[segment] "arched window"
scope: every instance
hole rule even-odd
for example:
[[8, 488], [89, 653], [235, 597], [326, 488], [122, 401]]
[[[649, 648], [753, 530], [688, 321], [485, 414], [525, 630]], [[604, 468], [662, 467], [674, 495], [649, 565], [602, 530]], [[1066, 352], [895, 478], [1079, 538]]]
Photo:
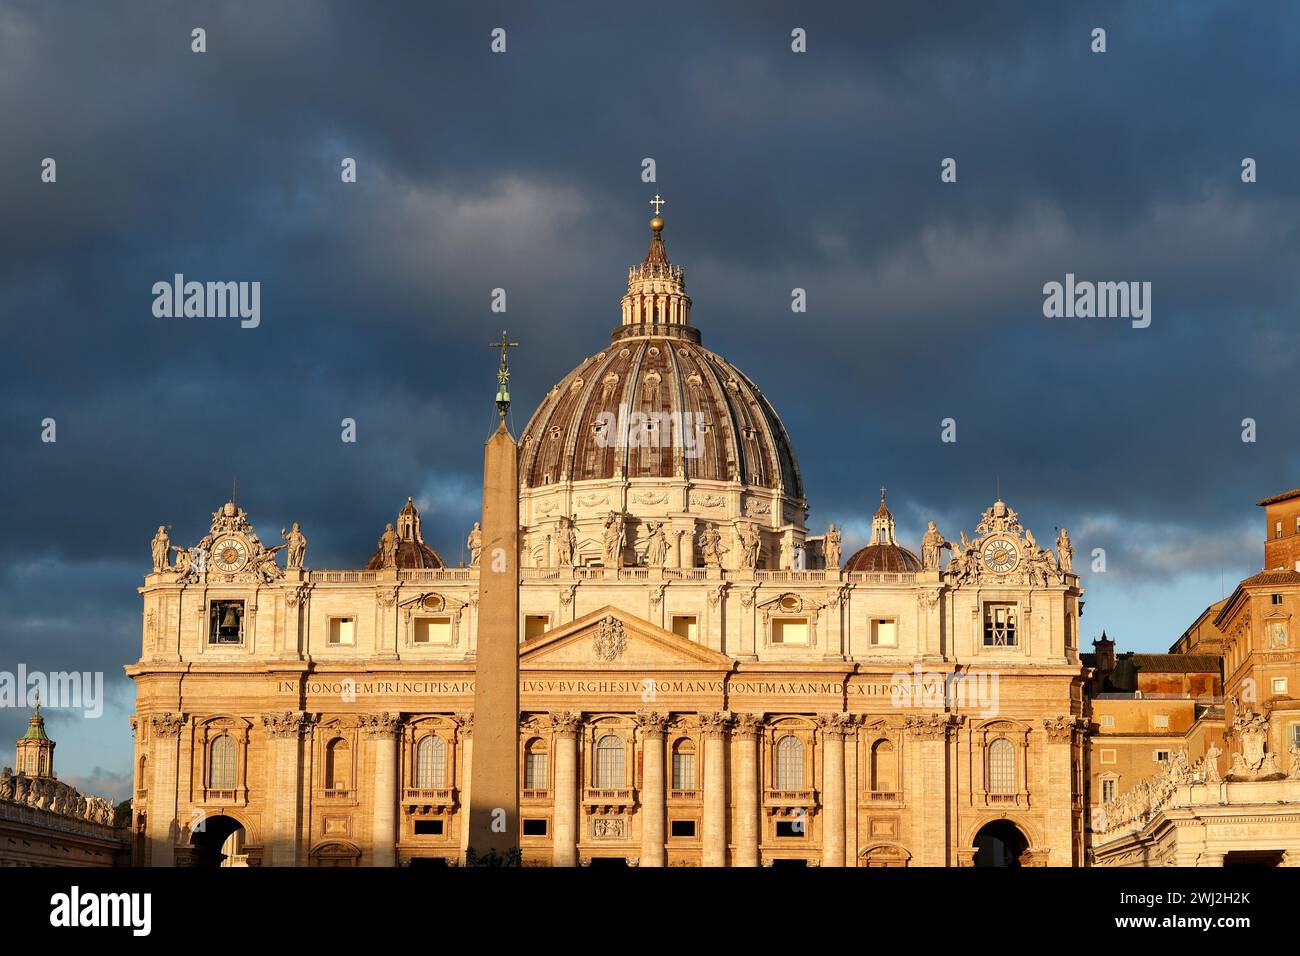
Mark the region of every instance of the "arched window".
[[803, 744], [793, 735], [786, 735], [779, 740], [776, 746], [775, 790], [801, 790], [804, 784], [804, 771]]
[[872, 746], [871, 753], [870, 774], [871, 788], [872, 792], [895, 792], [897, 788], [895, 749], [889, 740], [881, 739]]
[[544, 791], [548, 789], [548, 756], [546, 744], [540, 739], [534, 738], [527, 743], [525, 750], [524, 781], [524, 789]]
[[340, 737], [330, 741], [326, 748], [325, 774], [326, 788], [332, 790], [349, 790], [351, 762], [350, 746], [346, 740]]
[[416, 787], [427, 789], [445, 787], [446, 771], [446, 744], [442, 737], [431, 733], [422, 739], [417, 748], [417, 760]]
[[210, 756], [209, 788], [214, 789], [234, 789], [236, 785], [236, 743], [230, 736], [223, 734], [212, 740]]
[[626, 784], [625, 765], [625, 750], [623, 742], [617, 736], [611, 734], [600, 737], [596, 749], [596, 789], [614, 789], [621, 788]]
[[695, 790], [695, 746], [693, 741], [688, 738], [681, 738], [674, 744], [672, 756], [672, 790]]
[[139, 762], [139, 790], [148, 792], [149, 787], [149, 763], [147, 755], [142, 755]]
[[989, 776], [989, 792], [1000, 794], [1016, 793], [1016, 757], [1014, 744], [1006, 738], [999, 738], [990, 744], [988, 752]]

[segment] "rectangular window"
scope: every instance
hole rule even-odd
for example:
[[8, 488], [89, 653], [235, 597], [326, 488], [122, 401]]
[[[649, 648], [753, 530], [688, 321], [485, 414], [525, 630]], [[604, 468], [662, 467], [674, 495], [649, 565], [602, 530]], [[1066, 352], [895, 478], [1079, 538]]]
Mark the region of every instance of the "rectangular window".
[[1280, 519], [1275, 522], [1275, 538], [1282, 538], [1282, 523]]
[[241, 600], [213, 600], [210, 605], [210, 621], [209, 644], [239, 644], [243, 642], [242, 626], [244, 617], [245, 602]]
[[804, 834], [805, 826], [802, 820], [797, 821], [791, 820], [782, 820], [776, 822], [776, 836], [787, 838], [801, 838]]
[[1115, 799], [1116, 791], [1116, 780], [1112, 779], [1106, 779], [1102, 781], [1102, 799], [1103, 803], [1109, 802]]
[[683, 838], [690, 838], [696, 836], [696, 825], [694, 820], [675, 820], [671, 820], [671, 828], [670, 832], [672, 837]]
[[871, 646], [896, 647], [896, 624], [894, 620], [878, 619], [871, 620], [870, 641]]
[[548, 831], [548, 821], [544, 818], [525, 818], [523, 821], [522, 832], [524, 836], [538, 836], [543, 837], [547, 835]]
[[1289, 728], [1290, 746], [1293, 747], [1300, 748], [1300, 723], [1291, 724]]
[[524, 636], [525, 640], [531, 640], [544, 634], [549, 627], [549, 615], [528, 615], [525, 619], [525, 631]]
[[1273, 678], [1271, 681], [1272, 692], [1276, 695], [1284, 695], [1288, 693], [1288, 682], [1287, 678]]
[[444, 821], [440, 819], [414, 820], [414, 833], [417, 835], [442, 835], [444, 831]]
[[1275, 606], [1283, 604], [1282, 595], [1279, 593], [1271, 594], [1271, 604]]
[[984, 639], [984, 646], [989, 647], [1016, 646], [1017, 642], [1017, 609], [1014, 604], [985, 604]]
[[673, 756], [672, 773], [672, 790], [693, 790], [695, 786], [695, 754], [688, 752], [675, 752]]
[[355, 644], [355, 618], [330, 618], [329, 626], [328, 644], [350, 646]]
[[547, 774], [547, 753], [529, 752], [525, 758], [525, 789], [532, 790], [544, 790], [548, 789]]
[[777, 619], [772, 621], [772, 633], [771, 644], [776, 645], [808, 645], [808, 622], [803, 619]]
[[451, 642], [451, 617], [437, 617], [417, 619], [414, 623], [413, 643], [449, 646]]
[[1102, 749], [1100, 752], [1100, 762], [1103, 764], [1112, 764], [1116, 763], [1117, 758], [1115, 749]]
[[1105, 729], [1113, 729], [1116, 724], [1115, 715], [1111, 714], [1105, 714], [1100, 717], [1100, 726]]
[[1154, 716], [1154, 727], [1157, 729], [1167, 729], [1170, 724], [1169, 715], [1159, 714]]
[[698, 636], [698, 620], [696, 615], [675, 615], [672, 619], [672, 633], [692, 641], [696, 641]]
[[1167, 762], [1171, 753], [1167, 750], [1155, 750], [1153, 756], [1155, 762], [1160, 763]]

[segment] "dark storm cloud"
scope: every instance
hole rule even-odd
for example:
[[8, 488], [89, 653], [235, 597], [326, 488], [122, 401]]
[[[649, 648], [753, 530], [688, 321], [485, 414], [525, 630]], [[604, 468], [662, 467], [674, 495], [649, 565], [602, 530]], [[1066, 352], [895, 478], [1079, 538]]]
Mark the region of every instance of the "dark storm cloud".
[[[1104, 546], [1109, 571], [1089, 576], [1090, 630], [1141, 622], [1154, 647], [1187, 621], [1146, 619], [1138, 590], [1172, 576], [1258, 566], [1254, 497], [1300, 483], [1294, 410], [1297, 222], [1295, 8], [1285, 4], [1124, 4], [608, 5], [274, 3], [67, 5], [27, 2], [0, 9], [0, 325], [5, 335], [0, 475], [11, 501], [0, 553], [0, 591], [8, 614], [0, 670], [20, 661], [114, 671], [139, 653], [139, 584], [154, 527], [171, 523], [179, 540], [197, 539], [234, 478], [264, 540], [295, 519], [309, 532], [313, 566], [356, 566], [372, 553], [377, 533], [410, 493], [426, 507], [426, 536], [455, 564], [474, 511], [481, 438], [492, 426], [493, 358], [484, 345], [504, 322], [521, 342], [512, 384], [517, 432], [546, 388], [607, 340], [628, 264], [643, 255], [650, 193], [665, 194], [669, 255], [684, 265], [705, 342], [735, 361], [767, 391], [794, 437], [816, 523], [846, 522], [849, 547], [861, 543], [882, 482], [911, 544], [932, 516], [950, 536], [972, 527], [998, 487], [1044, 541], [1056, 525], [1070, 525], [1082, 556]], [[1144, 331], [1117, 320], [1044, 320], [1041, 287], [1069, 272], [1084, 278], [1153, 282], [1154, 322]], [[151, 285], [180, 271], [190, 279], [262, 281], [262, 326], [242, 331], [234, 320], [153, 318]], [[1260, 183], [1239, 183], [1241, 157], [1259, 159]], [[1108, 29], [1109, 53], [1087, 51], [1092, 26]], [[510, 52], [491, 56], [488, 32], [505, 26]], [[339, 183], [341, 157], [358, 159], [360, 182]], [[939, 160], [958, 159], [958, 183], [939, 184]], [[37, 180], [44, 156], [58, 159], [58, 185]], [[487, 310], [494, 287], [509, 292], [507, 317]], [[791, 288], [807, 289], [809, 314], [790, 314]], [[788, 51], [793, 26], [808, 30], [808, 54]], [[208, 29], [208, 53], [189, 52], [192, 27]], [[358, 420], [359, 443], [339, 442], [342, 418]], [[1239, 441], [1242, 418], [1258, 419], [1259, 443]], [[644, 156], [658, 160], [658, 183], [639, 182]], [[44, 417], [58, 420], [58, 443], [38, 441]], [[938, 441], [944, 417], [958, 420], [958, 443]]]

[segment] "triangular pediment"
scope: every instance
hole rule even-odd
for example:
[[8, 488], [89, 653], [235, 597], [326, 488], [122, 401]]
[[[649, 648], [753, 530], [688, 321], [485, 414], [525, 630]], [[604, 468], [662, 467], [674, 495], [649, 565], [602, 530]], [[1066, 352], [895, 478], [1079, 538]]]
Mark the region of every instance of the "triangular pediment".
[[520, 664], [522, 669], [583, 668], [707, 668], [730, 669], [735, 665], [732, 659], [620, 609], [607, 605], [570, 623], [554, 629], [521, 645]]

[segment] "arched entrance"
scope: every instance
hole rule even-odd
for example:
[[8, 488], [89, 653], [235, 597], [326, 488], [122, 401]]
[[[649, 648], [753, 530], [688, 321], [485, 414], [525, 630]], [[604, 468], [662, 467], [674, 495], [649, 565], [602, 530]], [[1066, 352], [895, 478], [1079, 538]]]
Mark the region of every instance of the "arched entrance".
[[995, 820], [988, 823], [979, 830], [974, 839], [975, 851], [973, 862], [975, 867], [1020, 867], [1022, 854], [1028, 849], [1028, 840], [1014, 824], [1007, 820]]
[[245, 830], [237, 820], [223, 815], [205, 818], [201, 831], [197, 829], [191, 834], [192, 865], [199, 867], [238, 867], [247, 866], [247, 856], [245, 852]]
[[[361, 850], [350, 843], [336, 842], [330, 842], [319, 846], [312, 850], [310, 856], [310, 865], [316, 867], [338, 867], [351, 868], [360, 866]], [[430, 862], [423, 858], [415, 858], [410, 861], [410, 865], [417, 865], [417, 860], [422, 864]]]

